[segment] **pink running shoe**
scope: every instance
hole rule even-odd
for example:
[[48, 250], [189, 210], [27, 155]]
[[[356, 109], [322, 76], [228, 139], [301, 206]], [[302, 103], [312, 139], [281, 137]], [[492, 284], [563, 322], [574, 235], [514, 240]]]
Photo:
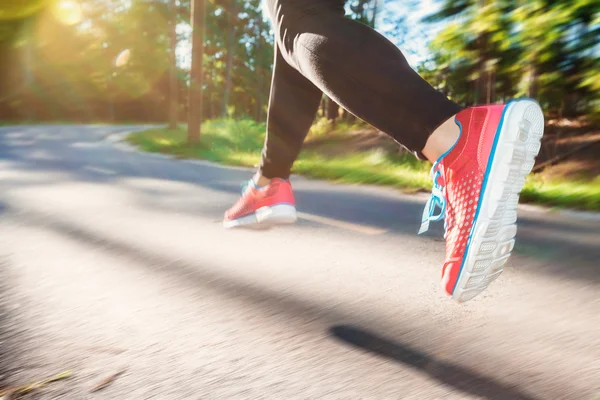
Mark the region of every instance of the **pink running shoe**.
[[[454, 146], [435, 163], [432, 169], [433, 186], [432, 195], [425, 208], [420, 234], [429, 228], [429, 222], [445, 218], [446, 258], [442, 271], [442, 286], [446, 293], [458, 302], [464, 302], [474, 298], [499, 276], [514, 247], [517, 229], [516, 225], [519, 196], [540, 149], [544, 126], [543, 112], [536, 102], [527, 99], [513, 101], [505, 105], [494, 105], [469, 108], [460, 112], [455, 119], [461, 130], [460, 137]], [[434, 215], [437, 205], [442, 209], [438, 215]]]
[[246, 187], [241, 197], [235, 205], [225, 213], [223, 224], [225, 228], [244, 227], [266, 227], [277, 224], [290, 224], [296, 222], [297, 217], [294, 198], [291, 185], [289, 181], [280, 179], [273, 179], [270, 184], [264, 187], [260, 188], [251, 180]]

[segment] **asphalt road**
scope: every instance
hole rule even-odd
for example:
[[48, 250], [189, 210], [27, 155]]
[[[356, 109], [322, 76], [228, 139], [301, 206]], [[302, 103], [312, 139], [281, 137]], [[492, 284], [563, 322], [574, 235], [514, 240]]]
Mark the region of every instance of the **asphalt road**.
[[[460, 306], [444, 298], [438, 284], [444, 249], [441, 226], [421, 238], [416, 233], [425, 198], [380, 188], [337, 185], [298, 178], [293, 180], [302, 217], [296, 226], [264, 231], [225, 231], [219, 224], [223, 212], [238, 196], [240, 184], [250, 176], [250, 171], [139, 153], [116, 142], [121, 134], [138, 128], [97, 126], [0, 127], [0, 376], [6, 384], [27, 383], [71, 369], [72, 379], [50, 384], [30, 399], [359, 399], [594, 399], [600, 395], [600, 221], [597, 214], [554, 213], [528, 207], [521, 209], [516, 250], [504, 273], [481, 297]], [[89, 393], [94, 384], [123, 369], [127, 370], [101, 392]]]

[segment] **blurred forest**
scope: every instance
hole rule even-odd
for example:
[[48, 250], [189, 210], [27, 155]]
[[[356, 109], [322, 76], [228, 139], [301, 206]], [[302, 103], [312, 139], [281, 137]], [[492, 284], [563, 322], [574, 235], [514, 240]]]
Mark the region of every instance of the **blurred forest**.
[[[0, 11], [0, 121], [167, 122], [172, 99], [176, 99], [177, 120], [185, 123], [188, 99], [190, 36], [190, 0], [26, 0], [3, 2]], [[429, 56], [416, 67], [422, 76], [442, 92], [463, 105], [503, 101], [516, 96], [529, 96], [538, 99], [550, 117], [600, 119], [600, 0], [439, 0], [435, 9], [418, 24], [421, 30], [440, 28], [428, 47]], [[266, 118], [273, 54], [270, 24], [265, 20], [259, 0], [206, 0], [203, 67], [203, 119], [223, 117], [248, 117], [260, 121]], [[348, 16], [377, 28], [380, 21], [385, 21], [386, 33], [402, 48], [412, 27], [405, 24], [405, 16], [386, 11], [398, 0], [349, 0], [347, 6]], [[323, 101], [322, 113], [332, 119], [343, 115], [333, 102]]]
[[[0, 13], [0, 120], [9, 121], [19, 120], [36, 121], [60, 120], [73, 121], [111, 121], [162, 122], [167, 120], [169, 111], [169, 84], [172, 74], [176, 78], [179, 120], [186, 120], [187, 94], [190, 67], [170, 69], [172, 43], [190, 43], [190, 1], [134, 0], [67, 0], [52, 2], [38, 1], [39, 7], [32, 6], [30, 11], [19, 16]], [[260, 120], [264, 119], [269, 89], [273, 52], [269, 24], [264, 20], [259, 1], [220, 0], [206, 2], [203, 103], [205, 118], [244, 115]], [[181, 52], [186, 58], [191, 49], [189, 44]], [[176, 40], [170, 41], [170, 34], [176, 34]]]

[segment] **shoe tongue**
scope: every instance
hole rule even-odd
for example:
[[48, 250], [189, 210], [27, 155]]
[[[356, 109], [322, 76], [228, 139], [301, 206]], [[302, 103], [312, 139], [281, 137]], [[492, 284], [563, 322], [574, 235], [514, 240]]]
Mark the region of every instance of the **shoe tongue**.
[[253, 188], [255, 188], [257, 187], [253, 179], [250, 179], [250, 180], [246, 182], [241, 185], [241, 191], [242, 195], [246, 193]]
[[436, 174], [438, 177], [438, 182], [442, 184], [444, 183], [446, 172], [446, 161], [445, 157], [439, 160], [436, 164], [435, 169]]
[[446, 176], [447, 172], [445, 164], [442, 159], [442, 161], [439, 163], [439, 167], [440, 175], [438, 179], [439, 183], [443, 186], [445, 186], [446, 182]]
[[466, 141], [465, 131], [469, 128], [469, 121], [471, 117], [472, 111], [471, 109], [465, 109], [458, 113], [455, 118], [455, 121], [460, 131], [457, 139], [455, 143], [438, 159], [438, 163], [445, 164], [442, 168], [446, 168], [448, 166], [454, 167], [455, 162], [459, 160], [462, 156], [461, 155], [465, 145]]

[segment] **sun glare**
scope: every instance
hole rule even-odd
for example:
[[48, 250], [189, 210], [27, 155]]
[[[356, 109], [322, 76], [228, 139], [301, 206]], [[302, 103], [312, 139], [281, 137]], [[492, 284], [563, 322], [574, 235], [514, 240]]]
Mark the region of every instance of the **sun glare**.
[[74, 25], [82, 21], [82, 12], [81, 7], [78, 1], [74, 0], [61, 0], [56, 2], [52, 10], [53, 13], [56, 19], [63, 23], [67, 25]]
[[125, 49], [119, 53], [115, 60], [115, 66], [117, 67], [121, 67], [127, 64], [129, 60], [130, 56], [130, 52], [131, 53], [129, 49]]

